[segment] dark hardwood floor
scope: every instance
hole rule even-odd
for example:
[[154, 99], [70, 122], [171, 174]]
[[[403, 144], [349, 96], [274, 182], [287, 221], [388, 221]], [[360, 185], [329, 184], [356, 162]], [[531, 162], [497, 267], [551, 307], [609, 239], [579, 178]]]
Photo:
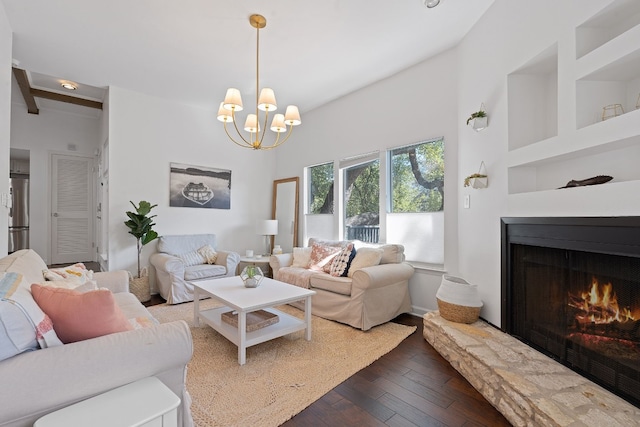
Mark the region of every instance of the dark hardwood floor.
[[[382, 427], [451, 426], [475, 427], [482, 426], [511, 426], [509, 422], [472, 387], [422, 336], [422, 318], [405, 314], [392, 320], [397, 323], [417, 326], [417, 330], [393, 350], [340, 384], [283, 425], [287, 427], [349, 427], [378, 426]], [[152, 299], [144, 304], [148, 306], [166, 302], [158, 295], [152, 295]]]
[[402, 315], [393, 320], [398, 323], [418, 326], [417, 330], [392, 351], [337, 386], [313, 404], [284, 424], [284, 427], [335, 426], [388, 426], [399, 427], [422, 426], [510, 426], [509, 422], [492, 406], [443, 358], [427, 343], [422, 334], [422, 317]]

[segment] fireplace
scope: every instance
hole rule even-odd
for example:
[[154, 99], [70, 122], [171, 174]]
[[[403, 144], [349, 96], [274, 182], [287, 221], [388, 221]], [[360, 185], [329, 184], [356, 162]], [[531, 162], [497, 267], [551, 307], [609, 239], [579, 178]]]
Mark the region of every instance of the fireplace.
[[594, 217], [590, 218], [502, 218], [502, 329], [640, 408], [640, 217]]

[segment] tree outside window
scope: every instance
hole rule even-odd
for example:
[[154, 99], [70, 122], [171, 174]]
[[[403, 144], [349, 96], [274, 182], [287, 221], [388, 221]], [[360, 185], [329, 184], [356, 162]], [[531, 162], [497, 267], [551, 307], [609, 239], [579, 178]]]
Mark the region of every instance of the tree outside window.
[[395, 149], [389, 151], [391, 179], [391, 201], [390, 212], [397, 213], [405, 213], [416, 212], [421, 213], [442, 211], [444, 204], [444, 140], [441, 138]]
[[333, 163], [326, 163], [309, 168], [309, 201], [308, 214], [333, 214], [334, 210], [334, 186]]
[[344, 169], [345, 184], [344, 193], [345, 215], [345, 235], [348, 240], [355, 239], [375, 243], [379, 241], [379, 199], [380, 195], [379, 174], [379, 160], [375, 160]]

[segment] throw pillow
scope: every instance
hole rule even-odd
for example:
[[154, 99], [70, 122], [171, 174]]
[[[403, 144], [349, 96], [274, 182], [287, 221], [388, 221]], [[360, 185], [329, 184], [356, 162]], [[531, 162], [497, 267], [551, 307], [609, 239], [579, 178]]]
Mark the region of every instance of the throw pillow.
[[353, 243], [350, 243], [332, 260], [330, 274], [336, 277], [347, 277], [349, 268], [356, 254], [356, 251], [354, 247]]
[[215, 264], [218, 255], [213, 248], [209, 245], [205, 245], [197, 250], [197, 251], [204, 259], [207, 264]]
[[28, 283], [24, 279], [22, 275], [14, 272], [0, 273], [0, 361], [22, 352], [55, 346], [63, 344], [56, 335], [53, 329], [51, 320], [36, 303], [29, 290]]
[[312, 248], [310, 247], [293, 247], [293, 262], [292, 266], [294, 267], [307, 268], [309, 264]]
[[349, 268], [348, 273], [348, 277], [352, 277], [354, 271], [366, 267], [375, 266], [379, 264], [384, 250], [376, 248], [370, 248], [364, 247], [357, 250], [356, 254]]
[[81, 285], [89, 281], [93, 281], [93, 271], [86, 268], [86, 266], [82, 263], [77, 263], [66, 267], [47, 269], [43, 270], [44, 279], [50, 281], [62, 280], [74, 278], [79, 280]]
[[103, 289], [82, 293], [69, 289], [48, 287], [37, 284], [31, 284], [31, 291], [36, 302], [40, 307], [52, 320], [54, 329], [63, 343], [69, 343], [97, 337], [113, 333], [132, 330], [133, 327], [117, 305], [113, 295], [109, 289]]
[[47, 286], [57, 288], [72, 289], [78, 292], [82, 292], [82, 293], [98, 289], [95, 281], [88, 281], [83, 284], [79, 278], [68, 278], [70, 279], [58, 280], [46, 281], [38, 284], [43, 286]]
[[206, 258], [202, 256], [198, 250], [196, 250], [183, 254], [175, 255], [186, 265], [184, 266], [189, 266], [206, 264]]
[[330, 264], [334, 256], [335, 256], [343, 249], [340, 247], [326, 246], [321, 244], [313, 243], [308, 268], [315, 271], [324, 271], [324, 267], [328, 264], [330, 269]]

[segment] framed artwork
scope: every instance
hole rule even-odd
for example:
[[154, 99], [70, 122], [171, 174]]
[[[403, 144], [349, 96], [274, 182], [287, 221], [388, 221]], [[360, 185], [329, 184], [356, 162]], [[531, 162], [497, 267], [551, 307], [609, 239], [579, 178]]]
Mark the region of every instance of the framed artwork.
[[179, 207], [207, 208], [220, 209], [230, 209], [231, 170], [204, 167], [188, 165], [177, 163], [170, 163], [170, 207]]

